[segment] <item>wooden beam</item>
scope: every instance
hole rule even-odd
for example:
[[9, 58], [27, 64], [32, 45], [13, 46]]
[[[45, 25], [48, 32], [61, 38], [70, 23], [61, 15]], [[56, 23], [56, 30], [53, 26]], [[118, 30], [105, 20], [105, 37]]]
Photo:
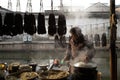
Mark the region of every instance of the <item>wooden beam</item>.
[[117, 28], [116, 25], [117, 23], [115, 9], [115, 0], [110, 0], [110, 68], [111, 76], [111, 80], [117, 80], [117, 60], [116, 47], [116, 32]]

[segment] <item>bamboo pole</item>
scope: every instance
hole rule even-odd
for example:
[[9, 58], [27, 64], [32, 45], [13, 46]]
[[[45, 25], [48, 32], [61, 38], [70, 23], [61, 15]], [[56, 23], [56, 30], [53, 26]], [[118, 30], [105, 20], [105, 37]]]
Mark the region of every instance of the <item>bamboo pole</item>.
[[110, 0], [110, 66], [111, 78], [110, 76], [111, 80], [117, 80], [117, 60], [116, 47], [116, 32], [117, 28], [116, 25], [117, 23], [115, 9], [115, 0]]
[[53, 0], [51, 0], [51, 9], [53, 12]]

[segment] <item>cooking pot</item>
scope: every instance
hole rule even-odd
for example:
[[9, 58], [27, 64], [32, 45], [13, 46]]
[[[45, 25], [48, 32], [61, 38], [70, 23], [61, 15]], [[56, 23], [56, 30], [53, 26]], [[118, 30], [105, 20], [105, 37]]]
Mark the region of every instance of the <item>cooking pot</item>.
[[18, 71], [19, 69], [20, 63], [18, 62], [14, 62], [8, 65], [8, 69], [9, 73], [13, 73]]
[[97, 80], [97, 69], [96, 71], [97, 66], [96, 63], [90, 62], [86, 63], [82, 62], [77, 62], [79, 63], [75, 63], [74, 66], [74, 72], [76, 76], [78, 75], [80, 80], [89, 80], [89, 79], [93, 80]]
[[34, 71], [35, 73], [36, 69], [37, 63], [31, 63], [28, 65], [32, 66], [32, 71]]
[[43, 64], [41, 65], [37, 65], [41, 68], [40, 69], [39, 71], [43, 72], [49, 69], [47, 68], [48, 66], [49, 65]]

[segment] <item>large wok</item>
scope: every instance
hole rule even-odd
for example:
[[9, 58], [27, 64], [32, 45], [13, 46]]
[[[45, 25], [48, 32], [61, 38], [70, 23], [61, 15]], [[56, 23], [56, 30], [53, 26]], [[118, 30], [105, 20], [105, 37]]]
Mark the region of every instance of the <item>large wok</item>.
[[60, 70], [50, 70], [48, 71], [47, 71], [39, 73], [39, 75], [41, 79], [42, 80], [67, 80], [68, 75], [69, 77], [69, 72]]

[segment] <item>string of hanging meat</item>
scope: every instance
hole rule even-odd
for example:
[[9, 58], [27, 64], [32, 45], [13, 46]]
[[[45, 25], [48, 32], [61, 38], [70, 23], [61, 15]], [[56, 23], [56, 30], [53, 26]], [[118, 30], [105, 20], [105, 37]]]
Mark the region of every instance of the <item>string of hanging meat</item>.
[[40, 13], [38, 15], [38, 21], [37, 30], [38, 34], [45, 34], [46, 33], [45, 22], [45, 18], [44, 14]]
[[25, 13], [24, 18], [24, 32], [28, 34], [33, 35], [35, 32], [36, 34], [36, 27], [35, 16], [31, 13], [29, 14]]
[[2, 33], [2, 16], [0, 12], [0, 36], [4, 35]]
[[50, 15], [49, 13], [48, 26], [48, 34], [52, 36], [55, 34], [56, 34], [56, 23], [55, 16], [52, 12]]

